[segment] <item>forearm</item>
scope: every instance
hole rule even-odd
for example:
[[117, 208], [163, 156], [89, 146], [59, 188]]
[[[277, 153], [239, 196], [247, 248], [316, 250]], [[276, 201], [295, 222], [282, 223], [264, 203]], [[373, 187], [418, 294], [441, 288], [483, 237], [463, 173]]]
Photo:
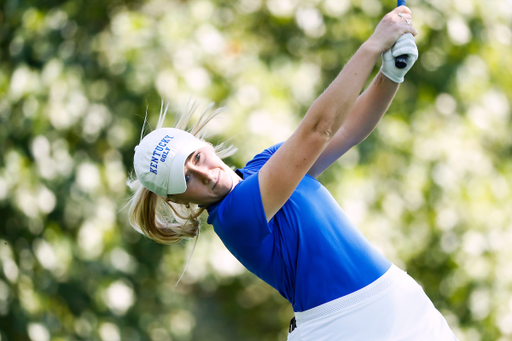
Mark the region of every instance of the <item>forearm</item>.
[[357, 100], [342, 126], [340, 132], [355, 145], [366, 139], [375, 128], [389, 107], [400, 85], [392, 81], [379, 72], [369, 87]]
[[[398, 7], [384, 17], [376, 28], [374, 33], [350, 61], [338, 77], [312, 107], [318, 107], [326, 111], [333, 109], [337, 121], [330, 127], [338, 127], [329, 132], [330, 133], [327, 145], [307, 172], [315, 178], [351, 148], [362, 141], [371, 133], [387, 110], [398, 88], [398, 84], [386, 77], [380, 72], [366, 91], [359, 96], [360, 92], [378, 57], [387, 51], [406, 33], [417, 34], [416, 30], [412, 26], [406, 25], [399, 14], [410, 13], [407, 7]], [[410, 39], [406, 41], [405, 47], [411, 48]]]
[[381, 53], [370, 43], [366, 42], [359, 49], [345, 66], [341, 72], [323, 93], [318, 98], [309, 109], [305, 119], [315, 126], [325, 130], [326, 135], [334, 136], [339, 129], [348, 117], [354, 106], [362, 89], [373, 69]]
[[315, 178], [320, 174], [334, 162], [351, 148], [355, 145], [361, 142], [371, 133], [387, 110], [398, 88], [398, 84], [391, 81], [379, 72], [370, 86], [357, 100], [342, 126], [337, 132], [316, 162], [307, 173]]

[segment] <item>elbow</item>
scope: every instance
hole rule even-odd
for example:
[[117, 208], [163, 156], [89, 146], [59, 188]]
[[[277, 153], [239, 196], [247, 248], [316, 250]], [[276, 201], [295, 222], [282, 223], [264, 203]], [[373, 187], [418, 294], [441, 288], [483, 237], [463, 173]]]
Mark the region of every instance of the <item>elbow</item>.
[[370, 134], [362, 134], [352, 130], [352, 129], [347, 128], [346, 126], [342, 126], [339, 130], [340, 135], [342, 136], [342, 140], [351, 148], [359, 144], [365, 140], [369, 135]]
[[313, 128], [314, 133], [328, 141], [332, 139], [335, 134], [335, 132], [331, 125], [324, 122], [318, 122]]
[[328, 144], [333, 138], [336, 132], [330, 122], [323, 120], [319, 120], [312, 125], [310, 131], [311, 136], [322, 144]]
[[343, 115], [339, 115], [334, 109], [330, 109], [328, 113], [317, 120], [312, 128], [315, 133], [320, 136], [327, 141], [330, 141], [337, 133], [341, 127], [343, 122]]
[[331, 141], [337, 133], [345, 120], [346, 116], [346, 112], [342, 109], [332, 103], [327, 103], [323, 101], [316, 100], [308, 111], [303, 122], [307, 126], [306, 131], [322, 141], [327, 143]]

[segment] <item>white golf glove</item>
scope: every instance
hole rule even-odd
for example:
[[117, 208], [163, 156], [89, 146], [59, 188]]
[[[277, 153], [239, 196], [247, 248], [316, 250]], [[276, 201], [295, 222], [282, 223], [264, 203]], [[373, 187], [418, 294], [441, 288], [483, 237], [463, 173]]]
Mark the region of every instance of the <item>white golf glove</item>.
[[[388, 78], [394, 82], [399, 83], [403, 83], [405, 75], [410, 69], [418, 58], [418, 50], [416, 45], [414, 36], [410, 33], [406, 33], [400, 37], [392, 48], [386, 52], [382, 54], [382, 61], [381, 72]], [[403, 54], [408, 55], [407, 64], [406, 68], [400, 69], [395, 66], [395, 58]]]

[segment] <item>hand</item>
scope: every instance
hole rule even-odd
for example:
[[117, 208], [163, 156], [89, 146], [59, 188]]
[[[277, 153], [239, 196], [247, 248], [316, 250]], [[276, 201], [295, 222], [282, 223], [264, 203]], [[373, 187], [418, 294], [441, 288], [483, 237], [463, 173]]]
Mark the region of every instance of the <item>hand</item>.
[[411, 33], [414, 37], [418, 32], [412, 25], [412, 17], [410, 9], [404, 6], [400, 6], [395, 9], [383, 17], [383, 18], [377, 26], [374, 32], [365, 44], [372, 47], [371, 48], [379, 54], [386, 52], [395, 44], [400, 37], [407, 33]]
[[[410, 70], [412, 66], [418, 58], [418, 50], [416, 45], [414, 35], [408, 33], [401, 36], [393, 47], [384, 53], [382, 55], [382, 61], [381, 72], [389, 79], [396, 83], [403, 83], [405, 74]], [[395, 66], [395, 57], [406, 54], [408, 56], [406, 68], [400, 69]]]

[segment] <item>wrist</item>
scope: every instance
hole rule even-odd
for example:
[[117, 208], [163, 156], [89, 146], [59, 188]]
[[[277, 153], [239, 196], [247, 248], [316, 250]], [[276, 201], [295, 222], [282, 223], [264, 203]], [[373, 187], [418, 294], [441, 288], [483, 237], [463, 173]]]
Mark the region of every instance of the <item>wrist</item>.
[[387, 76], [386, 75], [382, 67], [381, 68], [375, 78], [375, 84], [380, 87], [383, 88], [398, 88], [398, 87], [400, 83], [395, 81], [394, 81]]
[[390, 82], [392, 82], [396, 84], [400, 84], [400, 83], [404, 82], [404, 76], [402, 75], [398, 75], [394, 74], [385, 68], [384, 65], [382, 65], [380, 71], [381, 74]]
[[381, 46], [380, 46], [371, 40], [371, 38], [362, 44], [361, 49], [364, 49], [366, 53], [372, 54], [373, 55], [377, 58], [380, 56], [383, 51], [382, 50]]

